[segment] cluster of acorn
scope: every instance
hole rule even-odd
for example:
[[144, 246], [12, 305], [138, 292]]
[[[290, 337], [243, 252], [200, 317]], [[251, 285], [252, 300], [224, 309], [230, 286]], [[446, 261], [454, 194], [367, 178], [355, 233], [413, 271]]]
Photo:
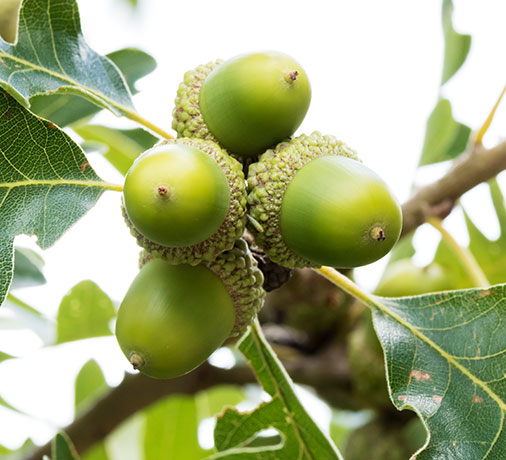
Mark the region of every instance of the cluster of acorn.
[[[118, 313], [116, 333], [119, 344], [133, 366], [149, 376], [171, 378], [188, 372], [203, 362], [224, 342], [243, 333], [262, 305], [264, 296], [263, 277], [242, 237], [247, 227], [258, 246], [275, 262], [288, 268], [327, 265], [342, 268], [355, 267], [373, 262], [386, 254], [398, 239], [401, 226], [401, 212], [397, 202], [381, 179], [357, 159], [355, 152], [332, 136], [315, 133], [290, 139], [304, 118], [310, 104], [311, 90], [306, 73], [296, 61], [282, 53], [264, 52], [238, 56], [228, 61], [209, 63], [186, 73], [178, 91], [173, 112], [173, 125], [179, 139], [166, 141], [145, 152], [134, 162], [125, 179], [123, 209], [126, 222], [144, 250], [139, 273], [127, 293]], [[246, 180], [243, 172], [249, 166]]]

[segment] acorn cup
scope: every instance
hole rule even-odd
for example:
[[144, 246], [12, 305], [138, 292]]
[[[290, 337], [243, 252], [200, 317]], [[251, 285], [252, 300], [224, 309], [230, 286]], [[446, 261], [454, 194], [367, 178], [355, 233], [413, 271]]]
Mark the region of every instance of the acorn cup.
[[186, 264], [173, 265], [146, 252], [142, 260], [143, 265], [126, 294], [119, 308], [116, 326], [116, 337], [123, 352], [134, 368], [147, 375], [157, 378], [173, 378], [186, 374], [201, 364], [219, 347], [227, 340], [239, 337], [251, 322], [263, 304], [265, 293], [262, 287], [263, 277], [243, 240], [238, 240], [234, 248], [218, 256], [215, 261], [194, 266]]
[[214, 142], [197, 139], [182, 139], [166, 141], [143, 153], [134, 163], [126, 175], [123, 196], [123, 209], [125, 219], [140, 246], [171, 263], [186, 263], [194, 265], [204, 261], [214, 260], [221, 252], [232, 248], [236, 239], [241, 237], [245, 226], [247, 197], [244, 177], [241, 164], [232, 158]]
[[194, 137], [215, 140], [232, 154], [242, 158], [253, 157], [263, 153], [266, 149], [291, 136], [302, 122], [309, 107], [311, 96], [310, 83], [304, 70], [295, 60], [284, 54], [276, 52], [259, 52], [236, 56], [228, 61], [218, 61], [203, 65], [185, 74], [184, 80], [179, 87], [173, 112], [173, 127], [179, 136]]
[[256, 242], [273, 261], [287, 267], [315, 267], [326, 265], [338, 268], [351, 268], [371, 263], [387, 254], [399, 238], [402, 224], [402, 216], [400, 206], [386, 185], [375, 173], [358, 161], [355, 152], [332, 136], [324, 136], [316, 132], [309, 136], [302, 135], [288, 142], [282, 142], [261, 156], [259, 162], [250, 165], [248, 176], [249, 229], [254, 236]]

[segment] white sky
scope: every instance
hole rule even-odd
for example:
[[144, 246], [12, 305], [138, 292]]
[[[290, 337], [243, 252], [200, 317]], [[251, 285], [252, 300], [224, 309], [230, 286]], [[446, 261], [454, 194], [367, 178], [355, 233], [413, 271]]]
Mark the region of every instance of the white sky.
[[[89, 44], [103, 54], [125, 46], [138, 47], [152, 54], [158, 61], [158, 69], [138, 84], [142, 92], [134, 100], [140, 114], [168, 130], [177, 85], [186, 70], [219, 57], [228, 58], [240, 53], [265, 49], [279, 50], [293, 56], [303, 65], [312, 83], [313, 97], [308, 114], [299, 131], [308, 133], [316, 130], [337, 136], [359, 152], [361, 159], [388, 183], [401, 203], [409, 196], [423, 139], [426, 120], [438, 97], [443, 45], [440, 21], [440, 1], [371, 0], [339, 1], [261, 0], [246, 2], [235, 0], [200, 0], [171, 2], [162, 0], [140, 0], [141, 8], [135, 14], [119, 0], [79, 0], [83, 29]], [[125, 363], [112, 338], [41, 351], [37, 340], [28, 333], [21, 343], [2, 331], [0, 350], [26, 356], [26, 359], [0, 364], [0, 395], [12, 403], [51, 423], [33, 422], [0, 409], [0, 443], [16, 448], [28, 434], [41, 443], [53, 434], [50, 425], [62, 426], [72, 419], [73, 378], [84, 362], [92, 356], [101, 363], [111, 384], [120, 382]], [[19, 295], [52, 316], [56, 313], [61, 297], [73, 286], [83, 279], [94, 279], [114, 300], [120, 300], [137, 271], [137, 248], [122, 221], [119, 209], [120, 194], [109, 192], [102, 197], [97, 206], [45, 254], [48, 285], [21, 291]], [[483, 0], [479, 2], [455, 0], [454, 22], [458, 31], [473, 34], [472, 51], [463, 68], [441, 91], [452, 101], [455, 118], [477, 129], [484, 120], [506, 82], [505, 29], [506, 3], [502, 0]], [[463, 201], [482, 229], [490, 236], [497, 235], [497, 226], [483, 187], [466, 196]], [[485, 144], [491, 146], [506, 136], [506, 107], [504, 103], [485, 139]], [[357, 280], [367, 288], [372, 288], [379, 277], [385, 260], [356, 271]], [[437, 240], [436, 233], [428, 229], [415, 240], [425, 250], [418, 258], [420, 263], [429, 261]], [[121, 177], [95, 154], [90, 160], [103, 179], [121, 183]], [[417, 179], [421, 183], [433, 180], [447, 167], [439, 165], [420, 172]], [[449, 226], [460, 241], [466, 241], [461, 229], [461, 216], [457, 214], [449, 219]], [[115, 126], [134, 126], [105, 113], [99, 121]]]

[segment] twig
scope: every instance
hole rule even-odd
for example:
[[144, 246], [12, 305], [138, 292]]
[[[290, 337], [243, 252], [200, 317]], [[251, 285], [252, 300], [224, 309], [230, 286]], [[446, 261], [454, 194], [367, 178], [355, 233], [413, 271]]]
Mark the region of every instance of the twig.
[[403, 216], [403, 223], [402, 236], [405, 236], [432, 217], [444, 218], [448, 215], [457, 199], [480, 183], [488, 181], [506, 169], [506, 141], [488, 150], [482, 149], [477, 149], [461, 156], [444, 176], [435, 182], [420, 189], [402, 206]]

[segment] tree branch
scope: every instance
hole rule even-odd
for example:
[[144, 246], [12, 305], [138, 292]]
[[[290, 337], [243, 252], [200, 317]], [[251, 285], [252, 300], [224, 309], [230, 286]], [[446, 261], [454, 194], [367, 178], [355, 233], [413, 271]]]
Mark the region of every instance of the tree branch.
[[[141, 374], [126, 374], [122, 383], [105, 394], [63, 430], [71, 439], [80, 455], [109, 434], [122, 422], [135, 413], [147, 407], [166, 396], [181, 394], [194, 394], [216, 385], [225, 384], [241, 385], [256, 382], [253, 372], [247, 366], [238, 366], [228, 370], [217, 368], [205, 363], [193, 372], [182, 377], [169, 380], [152, 379]], [[296, 355], [286, 359], [285, 364], [290, 374], [300, 383], [310, 385], [321, 390], [322, 395], [335, 403], [337, 399], [345, 407], [353, 403], [349, 393], [350, 384], [344, 349], [333, 347], [316, 359], [312, 356]], [[23, 460], [42, 460], [43, 456], [51, 454], [51, 443], [49, 442], [26, 456]]]
[[506, 168], [506, 140], [489, 150], [478, 148], [458, 158], [450, 170], [440, 179], [420, 189], [402, 206], [403, 216], [403, 225], [402, 236], [405, 236], [425, 222], [428, 217], [445, 218], [451, 211], [457, 199], [480, 183], [490, 180]]

